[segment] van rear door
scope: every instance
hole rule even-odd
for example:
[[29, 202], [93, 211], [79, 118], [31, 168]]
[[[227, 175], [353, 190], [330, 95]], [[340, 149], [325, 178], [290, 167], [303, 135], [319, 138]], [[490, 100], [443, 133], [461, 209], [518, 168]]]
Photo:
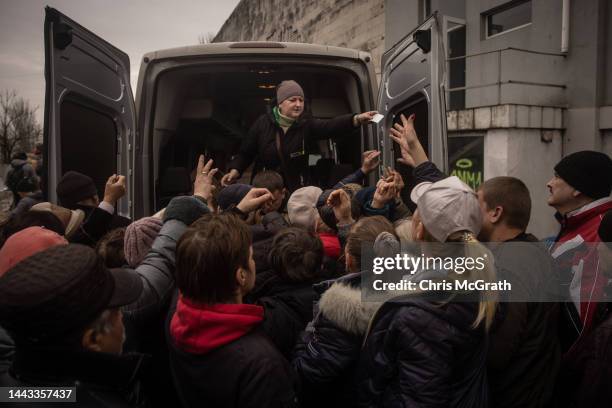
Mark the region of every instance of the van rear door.
[[135, 127], [135, 110], [130, 81], [130, 63], [127, 54], [113, 46], [53, 8], [47, 7], [45, 11], [45, 68], [46, 90], [44, 136], [44, 155], [45, 173], [42, 180], [49, 201], [57, 202], [55, 188], [62, 175], [69, 170], [75, 170], [94, 178], [101, 199], [104, 192], [104, 184], [111, 174], [127, 175], [128, 199], [119, 200], [117, 211], [121, 214], [128, 216], [133, 198], [131, 178], [132, 161], [131, 148]]
[[397, 168], [404, 177], [406, 187], [402, 195], [406, 202], [409, 192], [414, 184], [412, 178], [412, 170], [402, 166], [395, 166], [397, 158], [401, 157], [399, 147], [388, 136], [390, 128], [399, 121], [402, 113], [407, 117], [411, 114], [415, 114], [415, 129], [431, 160], [441, 169], [447, 170], [445, 100], [442, 86], [445, 61], [442, 40], [439, 36], [439, 19], [437, 12], [421, 25], [385, 52], [381, 63], [382, 71], [378, 100], [378, 111], [386, 116], [377, 126], [377, 135], [380, 148], [383, 153], [383, 165]]

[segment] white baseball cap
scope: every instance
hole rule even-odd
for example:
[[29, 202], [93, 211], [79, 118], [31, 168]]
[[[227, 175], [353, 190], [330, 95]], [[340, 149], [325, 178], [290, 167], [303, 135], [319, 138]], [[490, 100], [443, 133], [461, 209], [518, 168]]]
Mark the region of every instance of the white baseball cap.
[[445, 242], [450, 235], [459, 231], [469, 231], [476, 235], [480, 232], [482, 221], [477, 195], [474, 191], [456, 176], [452, 176], [434, 183], [430, 182], [423, 182], [414, 187], [410, 196], [411, 200], [416, 203], [423, 224], [429, 233], [438, 241]]
[[320, 188], [313, 186], [308, 186], [299, 189], [292, 193], [287, 203], [287, 210], [290, 223], [294, 225], [303, 227], [311, 231], [315, 231], [316, 222], [319, 215], [316, 206], [317, 201], [322, 192]]

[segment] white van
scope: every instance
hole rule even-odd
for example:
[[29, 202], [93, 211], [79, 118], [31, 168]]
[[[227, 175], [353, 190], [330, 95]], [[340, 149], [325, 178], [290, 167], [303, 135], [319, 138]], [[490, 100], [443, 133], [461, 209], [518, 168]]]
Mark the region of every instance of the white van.
[[[377, 110], [386, 116], [378, 125], [366, 125], [354, 133], [308, 146], [313, 177], [324, 184], [359, 167], [362, 151], [377, 148], [383, 150], [383, 165], [393, 165], [398, 154], [386, 132], [399, 117], [399, 113], [416, 113], [417, 130], [433, 161], [446, 171], [446, 123], [442, 85], [443, 52], [438, 33], [438, 18], [436, 14], [383, 55], [381, 86], [378, 92], [370, 54], [358, 50], [310, 44], [269, 42], [214, 43], [151, 52], [143, 56], [135, 100], [130, 85], [130, 62], [126, 54], [53, 8], [47, 7], [45, 20], [46, 94], [44, 135], [47, 195], [50, 201], [57, 201], [55, 187], [62, 174], [69, 170], [76, 170], [93, 177], [100, 193], [108, 176], [114, 173], [127, 175], [128, 199], [121, 200], [117, 209], [120, 214], [136, 219], [153, 213], [165, 205], [170, 197], [189, 192], [190, 176], [199, 154], [205, 153], [223, 170], [256, 118], [264, 112], [274, 92], [274, 86], [284, 79], [294, 79], [304, 87], [307, 113], [318, 118], [328, 118], [345, 113]], [[409, 171], [404, 170], [408, 187], [410, 183]], [[369, 182], [375, 182], [376, 173]]]

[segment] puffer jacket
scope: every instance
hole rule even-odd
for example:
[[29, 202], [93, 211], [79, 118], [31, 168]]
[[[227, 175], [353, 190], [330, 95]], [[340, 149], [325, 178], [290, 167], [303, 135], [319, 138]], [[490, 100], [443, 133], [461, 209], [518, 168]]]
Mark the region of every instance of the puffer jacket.
[[292, 366], [302, 380], [302, 394], [300, 398], [303, 406], [323, 407], [328, 406], [350, 406], [354, 401], [354, 375], [364, 337], [370, 320], [381, 303], [362, 302], [360, 289], [361, 273], [348, 275], [334, 281], [327, 281], [315, 286], [316, 291], [323, 293], [317, 307], [316, 317], [303, 334], [294, 351]]
[[[264, 169], [279, 171], [283, 176], [285, 185], [291, 193], [302, 186], [308, 185], [309, 177], [308, 154], [308, 144], [315, 139], [322, 139], [345, 135], [354, 131], [353, 122], [353, 113], [340, 116], [329, 120], [309, 118], [300, 118], [284, 133], [275, 121], [271, 112], [267, 112], [256, 120], [250, 129], [247, 137], [242, 144], [238, 155], [228, 166], [228, 168], [237, 170], [241, 173], [255, 160], [252, 176]], [[281, 163], [276, 144], [276, 134], [281, 134], [281, 150], [284, 163]]]
[[478, 303], [470, 302], [470, 298], [462, 299], [460, 294], [453, 302], [442, 303], [416, 296], [407, 296], [396, 298], [385, 303], [376, 314], [361, 354], [357, 377], [357, 388], [359, 395], [359, 407], [487, 407], [486, 365], [487, 339], [483, 323], [475, 330], [471, 327], [478, 313]]

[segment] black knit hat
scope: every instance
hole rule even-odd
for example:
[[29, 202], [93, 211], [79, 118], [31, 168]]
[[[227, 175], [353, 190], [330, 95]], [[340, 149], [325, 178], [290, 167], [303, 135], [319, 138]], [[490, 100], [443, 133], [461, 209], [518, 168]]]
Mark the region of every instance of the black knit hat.
[[602, 219], [600, 225], [598, 229], [598, 234], [601, 241], [606, 243], [608, 247], [612, 250], [612, 210], [608, 210], [605, 214]]
[[612, 160], [605, 153], [593, 151], [580, 151], [569, 155], [563, 158], [554, 168], [556, 173], [565, 181], [574, 188], [592, 199], [599, 199], [609, 196], [612, 189]]
[[80, 201], [97, 195], [97, 190], [92, 178], [76, 171], [67, 171], [58, 183], [56, 190], [60, 205], [70, 209], [75, 209], [76, 204]]
[[45, 344], [57, 341], [67, 334], [84, 328], [91, 323], [106, 309], [114, 308], [128, 304], [136, 300], [142, 291], [143, 286], [140, 278], [133, 270], [109, 269], [105, 268], [93, 249], [79, 244], [70, 244], [50, 248], [26, 258], [11, 268], [0, 280], [0, 325], [9, 331], [14, 336], [17, 343], [35, 344]]

